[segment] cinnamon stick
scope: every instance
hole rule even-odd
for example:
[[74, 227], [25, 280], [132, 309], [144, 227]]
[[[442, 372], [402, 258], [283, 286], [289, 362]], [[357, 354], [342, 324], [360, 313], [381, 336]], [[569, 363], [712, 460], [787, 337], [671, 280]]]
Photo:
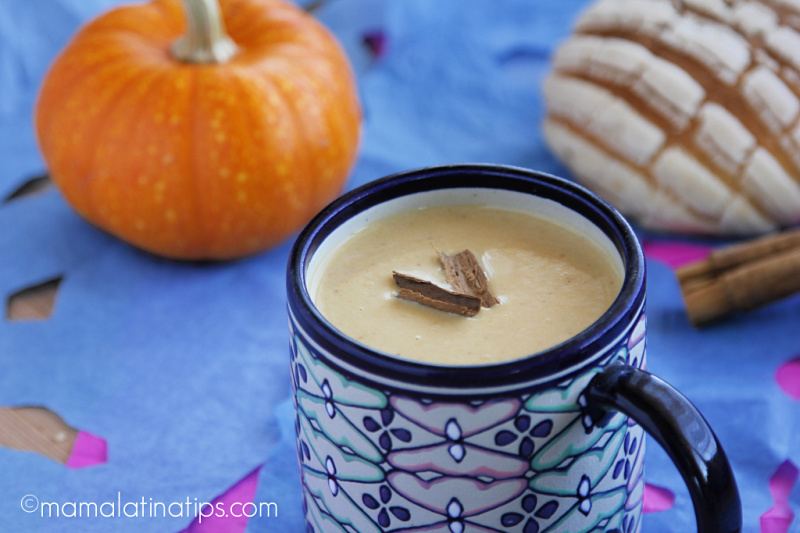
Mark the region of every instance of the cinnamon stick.
[[489, 289], [488, 280], [485, 274], [473, 253], [467, 249], [455, 255], [451, 256], [442, 252], [436, 252], [445, 270], [446, 280], [457, 292], [474, 296], [480, 298], [483, 307], [489, 308], [499, 303]]
[[393, 277], [400, 289], [397, 295], [400, 298], [415, 302], [435, 309], [461, 315], [467, 317], [475, 316], [480, 311], [481, 305], [481, 298], [471, 295], [449, 291], [431, 282], [393, 271]]
[[733, 313], [749, 311], [779, 300], [800, 291], [800, 230], [794, 230], [715, 250], [706, 259], [683, 267], [677, 273], [690, 321], [699, 327], [721, 319]]

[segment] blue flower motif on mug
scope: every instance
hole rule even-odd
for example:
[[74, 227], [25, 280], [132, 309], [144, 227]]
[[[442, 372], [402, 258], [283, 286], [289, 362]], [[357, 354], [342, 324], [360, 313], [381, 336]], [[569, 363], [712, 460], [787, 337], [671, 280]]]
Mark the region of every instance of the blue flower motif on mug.
[[[626, 417], [617, 414], [600, 429], [584, 418], [585, 398], [580, 394], [594, 373], [582, 373], [545, 392], [479, 401], [443, 401], [402, 395], [376, 389], [332, 368], [296, 338], [292, 358], [298, 449], [306, 494], [307, 522], [312, 531], [352, 531], [378, 533], [385, 531], [460, 533], [503, 530], [532, 533], [563, 527], [581, 531], [616, 529], [622, 533], [636, 532], [635, 516], [642, 480], [641, 428], [628, 426]], [[628, 359], [633, 345], [625, 343], [608, 352], [608, 360]]]
[[332, 496], [336, 496], [339, 490], [339, 486], [336, 479], [336, 475], [337, 471], [335, 463], [332, 458], [328, 456], [325, 461], [325, 468], [327, 472], [328, 478], [328, 485]]
[[623, 518], [621, 523], [619, 527], [608, 531], [608, 533], [634, 533], [637, 531], [636, 524], [637, 522], [635, 517], [627, 513]]
[[526, 414], [522, 414], [515, 418], [513, 426], [516, 431], [505, 429], [499, 431], [495, 434], [494, 441], [496, 445], [501, 447], [508, 446], [514, 443], [519, 439], [517, 451], [519, 456], [528, 459], [534, 454], [536, 448], [535, 443], [535, 439], [542, 439], [548, 437], [552, 431], [553, 427], [553, 422], [550, 418], [539, 421], [534, 424], [530, 415]]
[[447, 507], [448, 522], [449, 528], [452, 533], [462, 533], [464, 529], [464, 524], [462, 520], [462, 516], [464, 509], [460, 502], [457, 498], [453, 498], [450, 502]]
[[[392, 396], [389, 404], [399, 413], [431, 437], [439, 437], [426, 445], [395, 450], [386, 457], [392, 469], [387, 476], [388, 484], [393, 490], [418, 506], [441, 516], [441, 521], [430, 526], [439, 530], [457, 533], [468, 530], [483, 531], [479, 522], [471, 519], [512, 501], [527, 489], [527, 480], [523, 477], [529, 466], [527, 461], [515, 455], [501, 453], [469, 442], [470, 438], [512, 420], [522, 407], [518, 399], [493, 400], [474, 405], [460, 403], [422, 402], [403, 397]], [[470, 498], [454, 498], [453, 494], [470, 495]]]
[[378, 512], [377, 517], [378, 524], [383, 528], [390, 528], [392, 520], [391, 516], [403, 522], [409, 521], [411, 517], [409, 510], [401, 506], [394, 506], [390, 505], [392, 497], [392, 490], [386, 485], [381, 485], [378, 490], [377, 499], [373, 496], [367, 493], [362, 495], [362, 502], [367, 508]]
[[638, 449], [638, 439], [634, 436], [633, 438], [630, 433], [627, 433], [623, 444], [624, 456], [618, 460], [614, 468], [613, 475], [613, 479], [618, 479], [621, 475], [626, 481], [630, 478], [632, 467], [632, 458], [635, 459], [635, 454]]
[[297, 351], [296, 345], [292, 342], [290, 352], [290, 365], [293, 391], [295, 391], [301, 387], [301, 379], [303, 384], [308, 382], [308, 373], [296, 351]]
[[362, 423], [365, 429], [371, 433], [380, 433], [378, 437], [378, 444], [384, 451], [389, 452], [393, 450], [393, 438], [405, 444], [411, 443], [412, 435], [409, 430], [401, 427], [390, 427], [395, 419], [395, 414], [391, 406], [380, 410], [380, 416], [376, 417], [370, 416], [364, 416]]
[[466, 453], [463, 442], [463, 438], [462, 431], [456, 419], [453, 419], [448, 420], [445, 426], [445, 434], [448, 440], [448, 452], [455, 461], [459, 463], [463, 460]]
[[577, 487], [578, 509], [583, 514], [588, 516], [591, 511], [592, 506], [591, 497], [591, 481], [587, 475], [583, 475]]
[[[439, 438], [439, 442], [431, 445], [424, 450], [437, 453], [442, 452], [446, 453], [449, 459], [439, 466], [445, 469], [442, 473], [465, 475], [474, 467], [479, 467], [476, 463], [480, 458], [488, 459], [487, 454], [495, 455], [485, 448], [468, 443], [469, 438], [511, 419], [519, 410], [521, 403], [515, 399], [494, 400], [485, 402], [476, 406], [454, 403], [439, 402], [427, 404], [399, 396], [394, 396], [390, 398], [390, 405], [404, 417], [422, 430]], [[412, 458], [417, 456], [423, 449], [409, 450], [390, 454], [388, 460], [394, 467], [414, 470]], [[501, 460], [500, 464], [510, 468], [517, 476], [528, 467], [522, 462], [512, 458], [513, 466], [508, 464], [508, 459]], [[509, 477], [503, 472], [487, 472], [481, 474], [496, 479], [500, 477]]]
[[501, 518], [501, 525], [505, 528], [513, 527], [525, 521], [525, 525], [523, 526], [522, 533], [538, 533], [540, 530], [540, 522], [536, 519], [548, 520], [555, 514], [559, 507], [558, 501], [554, 500], [549, 500], [537, 509], [538, 501], [537, 496], [531, 493], [523, 497], [520, 503], [521, 512], [512, 511], [503, 514]]
[[581, 422], [585, 431], [587, 435], [591, 434], [594, 430], [595, 426], [595, 422], [590, 415], [586, 412], [588, 405], [585, 395], [582, 394], [578, 397], [577, 402], [580, 407], [585, 413], [581, 416]]
[[321, 386], [325, 401], [325, 409], [327, 413], [330, 418], [334, 418], [336, 414], [336, 409], [333, 398], [333, 393], [329, 382], [326, 378], [323, 382]]

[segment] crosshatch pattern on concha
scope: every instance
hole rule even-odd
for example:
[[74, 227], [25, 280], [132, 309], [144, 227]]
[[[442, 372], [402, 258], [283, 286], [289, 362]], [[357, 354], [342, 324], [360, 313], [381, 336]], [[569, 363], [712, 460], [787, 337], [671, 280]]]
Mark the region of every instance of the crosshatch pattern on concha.
[[548, 115], [544, 127], [547, 144], [579, 180], [606, 198], [622, 212], [649, 228], [676, 232], [736, 235], [760, 234], [800, 223], [800, 2], [793, 0], [601, 0], [589, 5], [576, 22], [573, 35], [559, 46], [553, 58], [553, 70], [543, 84]]

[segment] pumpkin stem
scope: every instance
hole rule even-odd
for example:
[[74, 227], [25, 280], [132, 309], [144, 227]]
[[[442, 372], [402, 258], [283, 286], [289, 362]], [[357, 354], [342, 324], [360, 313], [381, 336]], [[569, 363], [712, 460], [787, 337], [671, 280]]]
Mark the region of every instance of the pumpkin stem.
[[237, 51], [237, 46], [227, 34], [224, 25], [217, 0], [182, 0], [187, 18], [187, 33], [172, 44], [171, 53], [175, 59], [189, 63], [223, 63], [230, 59]]

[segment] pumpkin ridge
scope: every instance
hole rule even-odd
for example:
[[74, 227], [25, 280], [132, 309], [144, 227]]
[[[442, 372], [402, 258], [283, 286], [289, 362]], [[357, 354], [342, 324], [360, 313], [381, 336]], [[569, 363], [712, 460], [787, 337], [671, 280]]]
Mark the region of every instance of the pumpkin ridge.
[[[45, 77], [36, 111], [37, 133], [42, 154], [65, 199], [90, 223], [144, 250], [170, 258], [214, 260], [235, 258], [256, 253], [288, 237], [340, 191], [355, 160], [361, 117], [355, 81], [345, 53], [325, 27], [293, 5], [277, 0], [218, 0], [229, 35], [243, 50], [225, 64], [187, 65], [170, 57], [169, 47], [186, 29], [181, 0], [152, 0], [146, 4], [115, 8], [86, 25], [70, 42]], [[276, 29], [264, 49], [264, 28]]]
[[[113, 124], [124, 124], [113, 137], [114, 143], [109, 145], [105, 156], [113, 184], [108, 186], [95, 181], [92, 185], [90, 198], [97, 207], [108, 211], [100, 218], [103, 227], [116, 236], [140, 246], [151, 240], [153, 235], [157, 235], [155, 246], [159, 246], [168, 232], [158, 227], [162, 224], [155, 219], [156, 211], [148, 209], [146, 213], [139, 213], [138, 206], [151, 205], [152, 187], [157, 187], [159, 182], [166, 184], [164, 194], [168, 199], [171, 187], [168, 183], [170, 179], [155, 162], [156, 154], [154, 150], [162, 136], [170, 129], [169, 122], [177, 120], [176, 101], [171, 99], [172, 115], [164, 113], [160, 124], [156, 117], [149, 114], [144, 115], [132, 110], [142, 109], [153, 100], [159, 99], [159, 87], [163, 86], [165, 79], [170, 77], [167, 70], [144, 68], [139, 80], [140, 85], [126, 85], [122, 94], [114, 104], [117, 113], [106, 117], [106, 122]], [[95, 158], [94, 167], [103, 168], [97, 159], [105, 154], [100, 150], [94, 152]], [[118, 190], [116, 198], [110, 197], [114, 189]], [[140, 143], [142, 139], [152, 139], [148, 144]]]
[[[82, 171], [73, 179], [66, 177], [78, 171], [77, 164], [72, 155], [78, 148], [74, 146], [76, 142], [80, 145], [80, 136], [92, 142], [102, 142], [105, 136], [103, 132], [111, 124], [103, 118], [107, 110], [115, 108], [118, 96], [128, 90], [127, 82], [135, 78], [139, 73], [116, 68], [114, 64], [109, 64], [101, 71], [97, 71], [76, 82], [69, 93], [62, 93], [56, 88], [47, 88], [48, 94], [43, 97], [56, 102], [56, 109], [46, 110], [43, 103], [42, 116], [54, 114], [48, 121], [48, 125], [40, 128], [39, 136], [43, 141], [43, 150], [52, 151], [55, 160], [51, 165], [51, 174], [54, 181], [65, 196], [74, 204], [76, 209], [91, 222], [99, 224], [99, 211], [104, 205], [94, 203], [85, 193], [93, 188], [93, 183], [98, 177], [94, 161], [86, 160]], [[112, 90], [96, 91], [96, 87], [102, 84], [110, 72], [116, 82]], [[69, 138], [53, 133], [53, 129], [63, 128], [71, 133]], [[92, 95], [90, 103], [79, 97], [84, 92]], [[89, 158], [94, 159], [98, 154], [94, 150]], [[63, 108], [59, 109], [58, 100], [63, 101]], [[88, 115], [87, 107], [94, 110]], [[45, 122], [40, 118], [39, 123]]]
[[[316, 210], [322, 206], [314, 207], [319, 202], [314, 199], [318, 194], [313, 183], [315, 179], [312, 169], [318, 155], [308, 141], [302, 114], [298, 114], [294, 106], [294, 100], [274, 77], [263, 76], [251, 76], [250, 80], [254, 85], [254, 89], [267, 89], [279, 99], [266, 113], [255, 113], [250, 116], [251, 120], [259, 116], [269, 122], [267, 114], [279, 106], [283, 111], [283, 119], [278, 119], [277, 128], [287, 128], [292, 131], [286, 131], [282, 134], [273, 135], [271, 141], [278, 140], [275, 145], [264, 145], [262, 153], [274, 165], [276, 172], [271, 173], [273, 201], [290, 205], [294, 213], [292, 217], [275, 217], [271, 223], [278, 227], [281, 234], [288, 235], [292, 227], [306, 222]], [[267, 156], [271, 151], [273, 156]]]
[[[99, 141], [98, 148], [92, 152], [89, 166], [96, 171], [86, 174], [82, 180], [78, 181], [81, 187], [85, 189], [95, 209], [87, 214], [87, 218], [108, 223], [107, 215], [101, 214], [101, 210], [109, 206], [99, 198], [95, 197], [97, 186], [102, 188], [106, 186], [98, 183], [98, 179], [106, 179], [115, 181], [123, 179], [113, 169], [119, 154], [108, 145], [110, 131], [114, 126], [114, 120], [108, 120], [108, 116], [120, 107], [120, 100], [130, 94], [134, 94], [131, 83], [136, 79], [144, 89], [139, 95], [140, 99], [144, 99], [144, 94], [157, 80], [157, 74], [144, 68], [139, 71], [129, 70], [130, 76], [120, 79], [115, 91], [109, 95], [104, 104], [104, 109], [99, 110], [95, 117], [95, 124], [90, 128], [95, 136]], [[107, 176], [100, 176], [97, 171], [107, 168], [109, 164], [97, 160], [108, 159], [111, 163]], [[139, 101], [133, 101], [125, 105], [137, 105]], [[108, 149], [109, 154], [104, 153], [103, 149]]]
[[[269, 44], [297, 43], [306, 48], [310, 45], [320, 44], [320, 34], [328, 30], [314, 18], [293, 4], [282, 2], [265, 2], [257, 3], [225, 0], [220, 2], [227, 29], [231, 37], [245, 48], [258, 47]], [[318, 51], [315, 45], [315, 52], [323, 51], [327, 53], [327, 49], [321, 43]], [[259, 24], [252, 24], [255, 19]]]
[[145, 43], [151, 43], [154, 39], [159, 43], [158, 48], [178, 37], [183, 29], [183, 21], [180, 17], [180, 4], [174, 0], [152, 0], [145, 3], [134, 5], [119, 5], [90, 21], [80, 29], [75, 38], [82, 39], [89, 37], [109, 40], [109, 45], [113, 45], [119, 36], [134, 37]]
[[[202, 75], [211, 67], [203, 65], [197, 65], [190, 69], [190, 80], [188, 84], [191, 93], [189, 97], [190, 107], [188, 118], [189, 125], [188, 129], [192, 156], [188, 164], [188, 196], [192, 199], [189, 203], [189, 210], [188, 215], [194, 237], [191, 242], [189, 255], [194, 256], [196, 252], [193, 248], [205, 248], [209, 233], [209, 227], [207, 223], [207, 217], [202, 216], [203, 210], [202, 204], [204, 196], [209, 192], [201, 189], [198, 177], [204, 175], [206, 171], [201, 162], [206, 148], [198, 142], [200, 129], [204, 126], [200, 117], [200, 112], [197, 102], [204, 96], [200, 88], [202, 84]], [[216, 254], [214, 250], [207, 250], [199, 259], [214, 259]]]
[[[309, 170], [312, 174], [313, 185], [311, 189], [323, 188], [326, 192], [325, 197], [330, 201], [340, 190], [331, 191], [328, 183], [330, 176], [340, 171], [328, 160], [335, 159], [333, 151], [339, 149], [336, 140], [345, 136], [350, 137], [350, 133], [345, 126], [344, 121], [339, 118], [345, 106], [341, 105], [342, 98], [334, 92], [338, 87], [324, 86], [308, 73], [309, 66], [303, 67], [282, 57], [273, 60], [269, 66], [262, 64], [262, 79], [268, 80], [282, 96], [284, 102], [288, 105], [303, 139], [306, 149], [314, 153]], [[274, 80], [286, 78], [295, 80], [300, 93], [309, 94], [302, 102], [292, 97], [291, 92]], [[310, 101], [319, 111], [312, 117], [308, 109], [303, 109], [302, 105], [309, 105]], [[325, 203], [318, 205], [307, 205], [308, 218]], [[325, 138], [324, 146], [317, 142], [321, 135]], [[341, 101], [338, 105], [333, 101], [337, 98]]]
[[[246, 161], [252, 157], [245, 157], [243, 145], [247, 140], [247, 134], [233, 135], [238, 131], [245, 131], [249, 129], [244, 127], [241, 118], [248, 115], [249, 107], [241, 100], [239, 87], [233, 83], [235, 69], [227, 64], [225, 70], [226, 86], [225, 97], [236, 105], [225, 104], [212, 96], [218, 93], [213, 82], [214, 76], [206, 76], [207, 72], [198, 71], [195, 89], [198, 98], [193, 109], [193, 137], [194, 155], [192, 159], [194, 164], [192, 185], [198, 212], [210, 213], [217, 222], [215, 226], [203, 225], [203, 239], [209, 258], [224, 257], [231, 245], [242, 246], [248, 250], [256, 246], [239, 242], [245, 240], [247, 221], [250, 217], [254, 199], [245, 182], [238, 177], [245, 175], [250, 179], [258, 179], [251, 175], [255, 165]], [[227, 205], [236, 205], [237, 193], [242, 199], [237, 218], [226, 215], [232, 211]], [[237, 124], [235, 129], [230, 129], [229, 124]], [[243, 170], [246, 165], [249, 172]]]

